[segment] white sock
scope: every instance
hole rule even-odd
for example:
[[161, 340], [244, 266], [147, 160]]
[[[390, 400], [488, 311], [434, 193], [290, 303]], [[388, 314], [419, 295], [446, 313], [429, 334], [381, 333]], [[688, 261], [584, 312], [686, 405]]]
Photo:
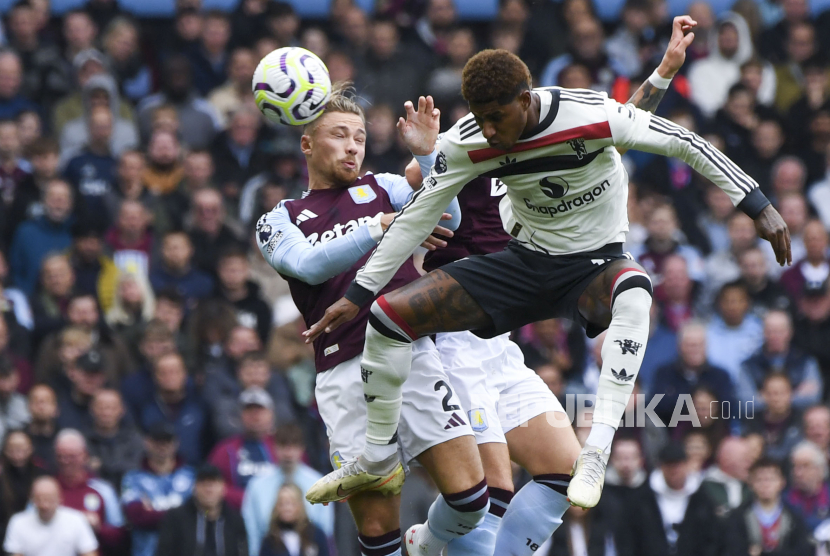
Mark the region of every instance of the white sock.
[[411, 367], [412, 351], [411, 337], [406, 335], [401, 328], [385, 311], [392, 311], [381, 296], [372, 306], [369, 323], [367, 327], [364, 351], [361, 362], [361, 375], [367, 408], [366, 447], [363, 456], [370, 461], [383, 461], [396, 451], [395, 439], [402, 403], [402, 386], [409, 375]]
[[418, 530], [414, 539], [420, 550], [428, 556], [439, 556], [448, 543], [475, 530], [484, 520], [489, 508], [489, 495], [485, 479], [482, 482], [468, 490], [458, 493], [438, 496], [431, 506], [428, 513], [428, 519]]
[[496, 539], [495, 556], [533, 556], [540, 546], [546, 542], [562, 522], [562, 517], [570, 506], [565, 493], [570, 479], [569, 475], [541, 475], [525, 485], [513, 498], [502, 520]]
[[[602, 367], [599, 380], [593, 417], [593, 425], [588, 441], [591, 445], [604, 448], [609, 445], [613, 437], [613, 432], [618, 427], [633, 389], [645, 352], [649, 329], [649, 312], [652, 300], [650, 293], [640, 286], [622, 290], [615, 296], [612, 307], [612, 320], [602, 347]], [[624, 281], [622, 287], [630, 280], [641, 280], [645, 275], [636, 270], [635, 277]]]
[[602, 448], [605, 452], [608, 447], [609, 449], [615, 435], [616, 429], [609, 425], [602, 423], [593, 423], [591, 430], [586, 440], [586, 445]]
[[447, 546], [447, 556], [494, 556], [496, 537], [504, 514], [513, 496], [512, 492], [500, 488], [489, 487], [490, 505], [488, 512], [481, 524], [468, 534], [450, 541]]

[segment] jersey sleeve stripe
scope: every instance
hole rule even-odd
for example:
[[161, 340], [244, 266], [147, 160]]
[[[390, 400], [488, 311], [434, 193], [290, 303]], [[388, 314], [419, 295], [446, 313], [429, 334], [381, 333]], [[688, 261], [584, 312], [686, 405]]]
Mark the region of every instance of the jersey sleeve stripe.
[[527, 151], [550, 145], [567, 141], [571, 139], [582, 138], [586, 140], [604, 139], [612, 137], [609, 121], [603, 121], [557, 132], [529, 141], [518, 144], [508, 151], [491, 148], [476, 149], [468, 151], [468, 156], [473, 163], [478, 163], [503, 156], [507, 154]]
[[694, 138], [696, 137], [688, 132], [684, 133], [678, 130], [667, 130], [657, 118], [652, 118], [649, 128], [664, 135], [673, 136], [689, 143], [699, 150], [704, 157], [705, 157], [739, 188], [743, 193], [748, 194], [753, 187], [752, 184], [741, 178], [739, 173], [737, 176], [734, 171], [723, 163], [723, 155], [720, 157], [714, 156], [713, 149], [707, 148], [706, 144]]
[[[731, 169], [735, 177], [747, 186], [751, 190], [759, 186], [754, 181], [730, 159], [707, 143], [705, 141], [703, 144], [707, 150], [717, 158], [729, 168]], [[659, 121], [667, 129], [673, 129], [686, 136], [696, 137], [690, 131], [668, 120], [654, 116], [651, 121]]]
[[462, 141], [474, 136], [480, 132], [480, 128], [476, 125], [471, 128], [466, 132], [462, 135], [460, 136], [460, 140]]

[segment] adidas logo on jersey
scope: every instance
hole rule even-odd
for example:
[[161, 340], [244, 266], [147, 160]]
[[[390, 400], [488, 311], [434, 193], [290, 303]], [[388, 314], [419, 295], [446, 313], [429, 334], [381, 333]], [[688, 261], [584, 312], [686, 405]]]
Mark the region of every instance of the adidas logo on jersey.
[[296, 225], [300, 225], [301, 223], [317, 217], [319, 216], [308, 209], [304, 209], [296, 218]]
[[457, 427], [466, 425], [465, 421], [460, 417], [457, 413], [453, 412], [452, 415], [447, 424], [444, 428], [444, 430], [448, 430], [452, 428], [456, 428]]
[[634, 378], [634, 374], [628, 374], [624, 368], [619, 372], [618, 372], [612, 368], [611, 370], [612, 374], [617, 381], [628, 382]]

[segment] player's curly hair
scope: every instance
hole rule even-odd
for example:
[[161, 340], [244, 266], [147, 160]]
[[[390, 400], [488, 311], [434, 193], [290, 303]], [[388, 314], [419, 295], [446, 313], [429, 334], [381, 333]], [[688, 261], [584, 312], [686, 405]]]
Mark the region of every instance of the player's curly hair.
[[495, 101], [502, 105], [507, 104], [523, 91], [531, 88], [532, 80], [530, 72], [525, 63], [517, 56], [503, 49], [488, 49], [475, 54], [466, 64], [462, 73], [462, 95], [468, 103], [483, 104]]
[[307, 135], [311, 134], [314, 128], [326, 113], [349, 113], [359, 115], [365, 126], [366, 119], [364, 110], [358, 102], [357, 93], [351, 81], [340, 81], [332, 84], [330, 97], [321, 116], [309, 123], [304, 128], [303, 133]]

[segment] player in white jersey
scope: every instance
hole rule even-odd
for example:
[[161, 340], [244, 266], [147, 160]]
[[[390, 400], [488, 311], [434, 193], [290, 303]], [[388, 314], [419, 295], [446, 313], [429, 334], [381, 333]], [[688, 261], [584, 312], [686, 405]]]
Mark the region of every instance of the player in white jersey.
[[[600, 498], [611, 444], [641, 364], [648, 335], [652, 287], [646, 272], [621, 251], [628, 225], [626, 210], [628, 178], [616, 147], [678, 157], [724, 190], [736, 206], [755, 220], [759, 235], [770, 242], [781, 265], [791, 262], [789, 230], [751, 177], [701, 137], [671, 122], [589, 90], [532, 89], [529, 71], [521, 59], [504, 50], [485, 50], [470, 59], [463, 70], [462, 93], [472, 111], [443, 136], [434, 168], [410, 203], [399, 214], [343, 298], [329, 308], [323, 318], [306, 333], [309, 339], [335, 329], [372, 301], [413, 247], [426, 237], [449, 200], [475, 176], [497, 177], [508, 186], [501, 208], [506, 231], [514, 238], [505, 251], [461, 260], [430, 273], [407, 286], [377, 298], [371, 309], [378, 326], [368, 325], [362, 366], [374, 374], [364, 385], [365, 394], [390, 402], [369, 409], [367, 429], [376, 441], [394, 436], [401, 385], [408, 375], [412, 341], [427, 334], [470, 329], [487, 338], [545, 318], [565, 317], [581, 323], [592, 337], [607, 328], [592, 431], [576, 461], [567, 494], [571, 504], [592, 508]], [[665, 86], [665, 79], [652, 75], [651, 83]]]
[[[437, 333], [435, 340], [445, 370], [476, 435], [490, 495], [490, 509], [482, 524], [468, 534], [448, 544], [448, 556], [532, 556], [538, 547], [545, 543], [560, 524], [562, 516], [569, 506], [565, 495], [571, 476], [556, 470], [567, 469], [580, 453], [580, 445], [560, 403], [535, 372], [527, 367], [519, 347], [509, 339], [509, 333], [488, 339], [480, 338], [470, 332]], [[426, 253], [424, 270], [432, 270], [471, 255], [498, 252], [505, 248], [511, 237], [503, 230], [498, 208], [507, 187], [495, 178], [478, 178], [464, 187], [457, 197], [463, 218], [446, 247]], [[657, 72], [660, 77], [672, 78], [683, 65], [686, 48], [694, 37], [683, 33], [697, 25], [689, 16], [679, 16], [674, 20], [672, 37]], [[629, 101], [637, 107], [653, 112], [666, 91], [646, 80]], [[511, 459], [528, 471], [532, 478], [514, 497]], [[414, 159], [407, 168], [407, 179], [414, 190], [420, 186], [424, 171]], [[409, 556], [420, 555], [418, 542], [410, 544], [408, 539], [418, 539], [421, 525], [414, 525], [406, 533]]]

